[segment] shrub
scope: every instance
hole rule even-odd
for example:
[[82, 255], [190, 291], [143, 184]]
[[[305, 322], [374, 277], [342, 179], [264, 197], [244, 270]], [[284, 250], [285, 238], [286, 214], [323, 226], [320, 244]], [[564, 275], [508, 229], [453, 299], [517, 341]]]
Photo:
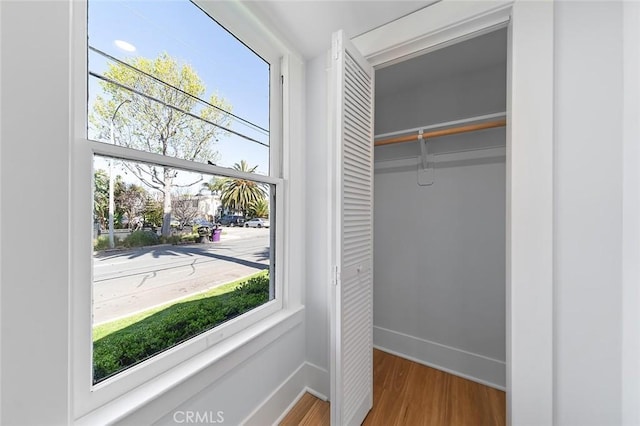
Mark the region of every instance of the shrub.
[[237, 287], [234, 291], [239, 294], [246, 295], [253, 295], [257, 294], [261, 295], [266, 291], [268, 295], [269, 287], [269, 274], [259, 275], [251, 278], [242, 284]]
[[146, 230], [137, 230], [130, 234], [124, 241], [124, 245], [129, 248], [156, 245], [160, 243], [160, 239], [156, 233]]
[[102, 235], [100, 236], [94, 240], [94, 250], [98, 251], [108, 249], [109, 247], [109, 240], [108, 235]]
[[177, 234], [166, 237], [163, 236], [159, 237], [159, 242], [165, 244], [170, 244], [175, 245], [187, 243], [194, 243], [199, 241], [200, 237], [197, 233], [192, 233], [188, 234]]
[[[94, 241], [94, 250], [97, 251], [105, 250], [110, 248], [109, 245], [109, 239], [108, 235], [101, 235], [96, 239]], [[114, 246], [117, 247], [122, 247], [123, 243], [117, 236], [114, 236]]]
[[93, 363], [94, 367], [94, 383], [99, 382], [129, 367], [183, 342], [226, 321], [242, 314], [268, 301], [269, 289], [269, 276], [265, 274], [250, 279], [232, 291], [219, 295], [177, 303], [138, 322], [94, 341]]
[[163, 236], [160, 237], [160, 242], [164, 244], [169, 244], [176, 245], [180, 243], [181, 239], [179, 235], [171, 235], [167, 237]]
[[196, 232], [197, 233], [184, 234], [180, 236], [182, 242], [194, 242], [192, 243], [198, 242], [198, 241], [200, 237], [198, 233]]

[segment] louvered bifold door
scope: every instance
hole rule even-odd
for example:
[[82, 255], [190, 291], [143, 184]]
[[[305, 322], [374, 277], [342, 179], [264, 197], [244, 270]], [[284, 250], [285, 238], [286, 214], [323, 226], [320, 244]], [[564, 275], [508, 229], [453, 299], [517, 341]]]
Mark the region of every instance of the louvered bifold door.
[[360, 425], [371, 408], [373, 403], [372, 358], [373, 210], [373, 100], [374, 78], [373, 69], [341, 33], [334, 34], [332, 49], [332, 70], [333, 102], [336, 114], [334, 118], [335, 180], [334, 194], [335, 270], [332, 318], [332, 379], [331, 412], [333, 425]]

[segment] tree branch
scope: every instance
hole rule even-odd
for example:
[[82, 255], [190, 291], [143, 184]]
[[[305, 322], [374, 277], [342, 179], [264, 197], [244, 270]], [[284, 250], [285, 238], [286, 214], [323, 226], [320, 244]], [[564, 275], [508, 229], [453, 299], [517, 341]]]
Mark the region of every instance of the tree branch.
[[124, 163], [125, 167], [130, 171], [143, 183], [153, 189], [158, 190], [162, 190], [160, 186], [155, 185], [150, 181], [146, 179], [143, 175], [143, 173], [150, 174], [150, 173], [144, 170], [138, 165], [131, 165], [127, 163]]
[[189, 187], [198, 183], [202, 181], [203, 181], [203, 179], [202, 174], [199, 179], [193, 182], [188, 184], [180, 185], [174, 183], [173, 186], [181, 188], [188, 187]]

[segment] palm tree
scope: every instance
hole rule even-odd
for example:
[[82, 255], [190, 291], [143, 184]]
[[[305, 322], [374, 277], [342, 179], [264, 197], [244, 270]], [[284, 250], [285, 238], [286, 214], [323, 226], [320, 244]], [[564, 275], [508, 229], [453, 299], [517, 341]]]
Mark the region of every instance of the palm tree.
[[[220, 184], [221, 190], [221, 203], [224, 208], [242, 212], [246, 216], [252, 203], [255, 203], [266, 198], [267, 192], [264, 184], [249, 180], [236, 178], [224, 178]], [[249, 167], [248, 163], [244, 159], [239, 163], [235, 163], [233, 167], [236, 170], [248, 173], [255, 173], [258, 166]]]
[[229, 178], [217, 177], [213, 177], [208, 181], [210, 182], [204, 182], [202, 183], [202, 187], [207, 189], [213, 193], [213, 192], [222, 191], [224, 184], [228, 179]]
[[268, 218], [269, 214], [269, 206], [266, 199], [262, 199], [252, 203], [249, 207], [249, 214], [251, 217]]

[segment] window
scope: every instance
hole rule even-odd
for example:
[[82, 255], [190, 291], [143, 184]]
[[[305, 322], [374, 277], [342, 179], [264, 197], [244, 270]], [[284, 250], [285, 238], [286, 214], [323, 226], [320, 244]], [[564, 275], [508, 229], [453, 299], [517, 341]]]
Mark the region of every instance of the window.
[[259, 174], [269, 175], [269, 92], [270, 64], [241, 42], [195, 5], [187, 0], [166, 2], [112, 1], [90, 0], [88, 7], [89, 117], [88, 138], [149, 152], [229, 167], [244, 160]]
[[[274, 231], [270, 226], [252, 229], [245, 225], [245, 218], [257, 218], [270, 224], [275, 186], [253, 180], [225, 177], [95, 155], [94, 160], [94, 188], [93, 197], [94, 219], [93, 274], [93, 383], [99, 383], [168, 349], [267, 303], [275, 298], [275, 267], [271, 261]], [[167, 169], [171, 175], [193, 184], [183, 187], [176, 185], [165, 193], [162, 186], [153, 182], [145, 183], [144, 174], [167, 176]], [[113, 192], [113, 212], [109, 211], [110, 187]], [[163, 233], [163, 224], [169, 217], [168, 233]], [[222, 215], [229, 211], [242, 213], [234, 216]]]
[[[77, 416], [117, 397], [283, 309], [283, 208], [285, 195], [282, 177], [282, 96], [281, 59], [286, 53], [254, 29], [247, 30], [251, 49], [208, 15], [215, 9], [237, 30], [246, 27], [246, 16], [226, 12], [233, 4], [206, 5], [207, 14], [194, 2], [107, 2], [88, 0], [84, 25], [87, 36], [84, 97], [84, 118], [83, 141], [76, 146], [77, 179], [72, 179], [79, 219], [88, 229], [74, 237], [74, 278], [79, 308], [74, 313], [74, 335], [78, 337], [75, 353], [80, 365], [76, 370]], [[261, 219], [261, 227], [245, 225], [256, 217]], [[82, 177], [93, 178], [85, 185]]]

